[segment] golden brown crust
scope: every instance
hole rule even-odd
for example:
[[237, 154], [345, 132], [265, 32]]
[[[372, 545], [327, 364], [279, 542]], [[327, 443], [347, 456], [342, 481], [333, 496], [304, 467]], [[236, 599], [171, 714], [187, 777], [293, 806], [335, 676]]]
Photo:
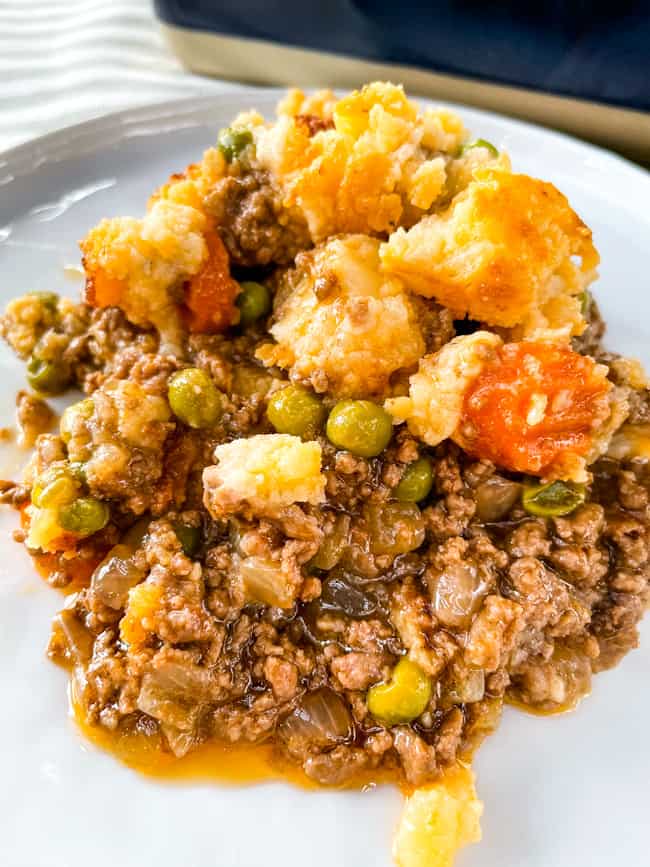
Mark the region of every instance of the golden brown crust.
[[[565, 330], [564, 337], [579, 333], [584, 327], [576, 296], [593, 277], [599, 258], [593, 245], [590, 231], [571, 208], [566, 198], [551, 184], [527, 176], [489, 168], [475, 170], [473, 182], [457, 196], [445, 214], [425, 217], [409, 231], [399, 230], [382, 246], [381, 255], [384, 270], [404, 280], [413, 291], [437, 300], [455, 311], [495, 326], [518, 327], [527, 333], [544, 328]], [[575, 264], [571, 257], [579, 257], [580, 265]]]
[[415, 305], [399, 280], [384, 277], [379, 270], [378, 241], [361, 234], [335, 239], [309, 253], [303, 254], [296, 269], [291, 269], [282, 279], [276, 299], [274, 319], [270, 331], [278, 344], [261, 346], [257, 356], [267, 365], [276, 365], [290, 370], [292, 378], [308, 383], [318, 391], [327, 391], [339, 397], [355, 397], [387, 394], [392, 375], [401, 370], [414, 368], [426, 348]]
[[299, 92], [292, 93], [281, 109], [278, 122], [272, 126], [255, 125], [257, 160], [278, 179], [286, 194], [286, 204], [297, 206], [304, 214], [315, 243], [339, 232], [388, 234], [399, 225], [410, 225], [447, 195], [447, 163], [457, 156], [466, 132], [459, 118], [445, 109], [419, 110], [416, 104], [407, 99], [401, 87], [386, 82], [376, 82], [346, 96], [336, 103], [328, 92], [310, 102]]

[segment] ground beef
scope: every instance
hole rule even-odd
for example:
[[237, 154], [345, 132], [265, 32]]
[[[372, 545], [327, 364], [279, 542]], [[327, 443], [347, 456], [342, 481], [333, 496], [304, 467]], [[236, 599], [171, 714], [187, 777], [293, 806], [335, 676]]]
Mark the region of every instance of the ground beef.
[[573, 346], [575, 350], [583, 354], [594, 356], [602, 352], [601, 342], [604, 335], [606, 326], [596, 302], [590, 294], [585, 295], [586, 305], [585, 318], [587, 322], [587, 327], [583, 333], [578, 337], [573, 338]]
[[643, 391], [634, 390], [631, 394], [630, 399], [630, 410], [628, 419], [631, 424], [638, 425], [646, 425], [650, 424], [650, 391], [646, 389]]
[[[189, 468], [175, 447], [174, 422], [170, 420], [166, 402], [166, 379], [175, 368], [162, 356], [149, 357], [144, 356], [131, 368], [129, 381], [110, 379], [93, 393], [90, 414], [87, 418], [79, 413], [66, 449], [72, 461], [85, 461], [85, 479], [92, 496], [119, 502], [124, 510], [139, 515], [148, 509], [157, 514], [174, 504], [174, 491], [170, 483], [166, 483], [165, 470], [174, 478]], [[191, 437], [183, 447], [184, 451], [191, 450]], [[172, 466], [169, 462], [169, 452], [175, 459]], [[162, 367], [165, 374], [163, 380], [158, 375]]]
[[[364, 769], [400, 768], [406, 780], [415, 785], [430, 779], [484, 734], [505, 692], [520, 704], [547, 710], [569, 706], [588, 690], [592, 672], [612, 664], [636, 642], [636, 625], [649, 598], [647, 507], [648, 473], [644, 461], [622, 466], [606, 458], [597, 465], [592, 500], [564, 519], [529, 518], [516, 504], [500, 521], [485, 526], [476, 517], [477, 490], [494, 470], [472, 461], [453, 445], [435, 449], [435, 497], [426, 511], [428, 540], [414, 553], [392, 557], [361, 582], [340, 566], [332, 565], [320, 595], [287, 611], [248, 603], [234, 579], [232, 531], [214, 524], [198, 562], [184, 556], [173, 528], [174, 517], [152, 524], [138, 552], [147, 582], [161, 587], [163, 596], [148, 627], [150, 636], [138, 650], [125, 650], [116, 624], [123, 612], [107, 609], [90, 590], [80, 593], [71, 612], [91, 635], [92, 652], [87, 664], [83, 700], [90, 718], [99, 724], [119, 727], [139, 713], [156, 720], [171, 748], [179, 755], [207, 736], [254, 743], [270, 737], [305, 696], [325, 685], [343, 697], [354, 725], [354, 739], [334, 746], [306, 739], [290, 753], [310, 777], [324, 784], [339, 784]], [[381, 727], [369, 715], [365, 696], [371, 684], [387, 679], [397, 659], [406, 651], [440, 684], [435, 698], [415, 726]], [[351, 511], [339, 547], [372, 543], [368, 526], [358, 523], [365, 485], [368, 500], [386, 501], [388, 487], [384, 481], [400, 456], [413, 457], [414, 444], [403, 435], [379, 462], [333, 456], [332, 479], [350, 478], [345, 505]], [[288, 528], [267, 523], [241, 532], [260, 535], [263, 545], [286, 546]], [[436, 616], [446, 592], [470, 613]], [[50, 652], [60, 657], [65, 651], [54, 641]], [[479, 590], [466, 595], [470, 578]]]
[[422, 785], [426, 780], [434, 778], [438, 770], [435, 746], [429, 744], [409, 727], [403, 726], [396, 729], [393, 736], [393, 744], [401, 762], [406, 780], [414, 786]]
[[442, 307], [430, 299], [426, 299], [419, 296], [413, 296], [412, 301], [416, 308], [418, 321], [425, 341], [426, 353], [432, 353], [437, 351], [446, 343], [456, 336], [456, 331], [452, 313], [446, 308]]
[[48, 431], [52, 428], [56, 419], [56, 414], [44, 400], [22, 389], [16, 396], [16, 418], [20, 433], [19, 444], [25, 447], [32, 447], [39, 435]]
[[122, 311], [115, 307], [102, 309], [91, 309], [88, 329], [85, 336], [83, 346], [84, 358], [77, 368], [77, 381], [86, 392], [91, 393], [110, 377], [126, 378], [131, 367], [142, 356], [155, 356], [160, 341], [155, 333], [139, 329], [129, 323]]
[[119, 354], [128, 348], [132, 360], [141, 354], [155, 352], [158, 346], [158, 338], [154, 333], [139, 329], [129, 323], [119, 308], [94, 309], [84, 303], [75, 303], [66, 298], [60, 298], [53, 293], [41, 293], [26, 296], [11, 303], [0, 320], [0, 334], [21, 358], [27, 359], [33, 354], [39, 358], [53, 360], [64, 368], [68, 384], [89, 392], [93, 391], [113, 373], [113, 367], [124, 368], [124, 357]]
[[334, 128], [334, 121], [330, 118], [324, 118], [311, 114], [299, 114], [294, 116], [294, 119], [297, 125], [306, 127], [310, 136], [310, 137], [321, 131]]
[[238, 163], [234, 163], [228, 176], [218, 181], [205, 202], [206, 209], [216, 220], [218, 229], [234, 264], [245, 267], [291, 264], [298, 253], [312, 246], [309, 230], [302, 214], [285, 206], [282, 193], [272, 182], [268, 173], [262, 170], [242, 171]]
[[390, 658], [383, 653], [352, 652], [344, 653], [332, 660], [330, 667], [331, 672], [344, 690], [365, 690], [372, 684], [388, 677], [390, 669], [387, 663]]
[[[54, 622], [49, 654], [73, 667], [78, 705], [91, 723], [115, 732], [147, 731], [178, 757], [213, 736], [230, 743], [269, 741], [319, 783], [337, 785], [362, 772], [383, 768], [415, 785], [431, 780], [495, 728], [504, 699], [545, 712], [569, 707], [588, 691], [592, 673], [615, 664], [637, 641], [637, 625], [650, 599], [650, 473], [647, 460], [598, 460], [586, 502], [567, 517], [545, 519], [528, 515], [520, 506], [521, 477], [497, 472], [491, 462], [474, 460], [449, 441], [431, 450], [400, 427], [382, 456], [366, 459], [338, 450], [320, 436], [327, 495], [322, 507], [291, 508], [275, 516], [213, 520], [202, 505], [201, 475], [220, 443], [272, 430], [265, 413], [268, 396], [283, 383], [282, 374], [260, 368], [254, 355], [265, 333], [253, 327], [241, 335], [194, 335], [187, 341], [188, 362], [208, 372], [223, 395], [223, 416], [209, 431], [195, 431], [161, 412], [169, 378], [182, 362], [161, 352], [152, 333], [130, 326], [117, 310], [68, 312], [81, 330], [31, 301], [13, 335], [25, 348], [49, 330], [61, 341], [77, 380], [92, 396], [93, 414], [82, 416], [70, 439], [40, 435], [31, 467], [34, 476], [67, 459], [84, 462], [87, 493], [109, 501], [112, 518], [106, 528], [69, 551], [41, 558], [53, 585], [81, 587]], [[246, 263], [253, 244], [268, 260], [281, 261], [306, 242], [289, 222], [279, 226], [272, 193], [261, 176], [245, 182], [235, 174], [221, 193], [231, 239]], [[397, 661], [407, 653], [435, 683], [429, 705], [411, 724], [383, 725], [368, 711], [368, 688], [390, 678]], [[267, 606], [248, 597], [241, 565], [250, 556], [275, 564], [295, 591], [291, 608]], [[418, 505], [397, 502], [392, 494], [407, 465], [426, 454], [434, 467], [430, 497]], [[427, 302], [421, 313], [429, 334], [454, 333], [449, 313]], [[30, 487], [3, 483], [0, 499], [20, 507], [27, 501]], [[139, 396], [125, 417], [118, 409], [124, 383]], [[647, 393], [636, 388], [636, 420], [646, 418]], [[593, 351], [600, 357], [597, 320], [592, 313]], [[630, 374], [612, 362], [612, 379]], [[34, 406], [23, 396], [25, 413]]]
[[485, 601], [471, 627], [465, 651], [465, 656], [470, 665], [483, 670], [487, 673], [492, 673], [504, 664], [513, 648], [524, 626], [523, 613], [521, 606], [499, 596], [491, 595]]
[[8, 480], [0, 480], [0, 503], [11, 505], [16, 508], [20, 508], [24, 504], [29, 502], [31, 494], [31, 490], [30, 486], [18, 483]]

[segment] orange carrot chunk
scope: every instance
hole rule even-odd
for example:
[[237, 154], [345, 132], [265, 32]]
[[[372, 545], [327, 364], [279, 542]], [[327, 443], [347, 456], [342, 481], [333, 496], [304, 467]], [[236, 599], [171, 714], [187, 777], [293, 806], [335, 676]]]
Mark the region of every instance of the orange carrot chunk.
[[565, 347], [533, 342], [504, 344], [497, 351], [494, 360], [486, 366], [466, 392], [458, 440], [471, 453], [514, 471], [543, 475], [564, 460], [568, 454], [584, 457], [591, 449], [595, 431], [610, 414], [608, 393], [610, 388], [605, 369], [592, 360]]
[[235, 301], [240, 291], [240, 284], [230, 276], [228, 253], [218, 234], [211, 231], [205, 235], [208, 248], [208, 257], [201, 270], [185, 284], [185, 313], [187, 326], [192, 333], [208, 332], [213, 333], [223, 331], [238, 321], [239, 314]]

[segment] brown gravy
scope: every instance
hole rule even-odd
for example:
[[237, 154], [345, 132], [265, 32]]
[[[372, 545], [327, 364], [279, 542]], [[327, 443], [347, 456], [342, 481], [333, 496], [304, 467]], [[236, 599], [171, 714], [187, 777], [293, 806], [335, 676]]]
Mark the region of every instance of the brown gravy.
[[[250, 785], [273, 781], [283, 781], [308, 790], [323, 788], [308, 777], [301, 768], [282, 758], [273, 744], [228, 744], [213, 740], [200, 745], [182, 758], [177, 758], [165, 748], [160, 735], [134, 730], [119, 730], [112, 732], [102, 727], [89, 724], [80, 709], [71, 701], [71, 714], [82, 736], [99, 748], [109, 752], [125, 765], [147, 776], [172, 782], [208, 781], [223, 785]], [[381, 784], [399, 782], [387, 770], [364, 772], [339, 789], [367, 790]]]
[[[101, 749], [110, 753], [126, 766], [146, 776], [171, 782], [208, 781], [223, 785], [250, 785], [273, 781], [283, 781], [307, 790], [322, 788], [307, 776], [302, 768], [288, 761], [272, 743], [252, 744], [231, 744], [214, 740], [199, 745], [182, 758], [178, 758], [170, 752], [160, 733], [122, 727], [114, 731], [89, 723], [79, 705], [75, 701], [70, 691], [70, 713], [82, 737]], [[411, 790], [399, 776], [384, 768], [380, 770], [362, 772], [339, 788], [357, 790], [371, 789], [382, 784], [397, 784], [405, 795]], [[95, 564], [83, 561], [75, 571], [71, 584], [62, 589], [65, 596], [87, 586]], [[539, 715], [555, 715], [573, 710], [578, 702], [553, 710], [540, 710], [520, 702], [514, 697], [508, 697], [507, 703], [530, 714]], [[44, 554], [33, 558], [39, 572], [45, 579], [52, 570], [54, 559], [51, 555]], [[469, 749], [463, 758], [470, 763], [475, 749]]]
[[[307, 790], [323, 788], [308, 777], [302, 769], [281, 756], [278, 749], [271, 743], [253, 744], [233, 744], [212, 740], [200, 745], [181, 758], [174, 756], [165, 745], [163, 737], [158, 733], [151, 733], [132, 728], [113, 731], [89, 723], [80, 707], [74, 700], [70, 689], [70, 713], [82, 737], [101, 749], [110, 753], [126, 766], [147, 776], [172, 782], [193, 781], [209, 781], [223, 785], [250, 785], [273, 781], [284, 781]], [[338, 788], [357, 790], [371, 789], [381, 784], [393, 783], [402, 786], [402, 781], [387, 769], [363, 772]], [[96, 562], [82, 560], [74, 570], [72, 583], [60, 589], [65, 596], [88, 586]], [[40, 575], [46, 579], [55, 567], [54, 555], [42, 554], [32, 558]]]
[[564, 704], [551, 708], [536, 707], [521, 701], [514, 696], [506, 695], [504, 700], [507, 705], [515, 708], [529, 715], [543, 717], [559, 716], [574, 711], [585, 697], [589, 694], [585, 693]]

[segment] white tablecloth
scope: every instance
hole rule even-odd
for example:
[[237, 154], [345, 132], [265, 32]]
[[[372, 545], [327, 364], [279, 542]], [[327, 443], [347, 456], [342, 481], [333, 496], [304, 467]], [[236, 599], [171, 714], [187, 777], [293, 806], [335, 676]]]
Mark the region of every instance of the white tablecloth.
[[43, 133], [115, 110], [197, 93], [230, 89], [237, 85], [191, 75], [183, 70], [161, 39], [150, 0], [0, 0], [0, 151]]

